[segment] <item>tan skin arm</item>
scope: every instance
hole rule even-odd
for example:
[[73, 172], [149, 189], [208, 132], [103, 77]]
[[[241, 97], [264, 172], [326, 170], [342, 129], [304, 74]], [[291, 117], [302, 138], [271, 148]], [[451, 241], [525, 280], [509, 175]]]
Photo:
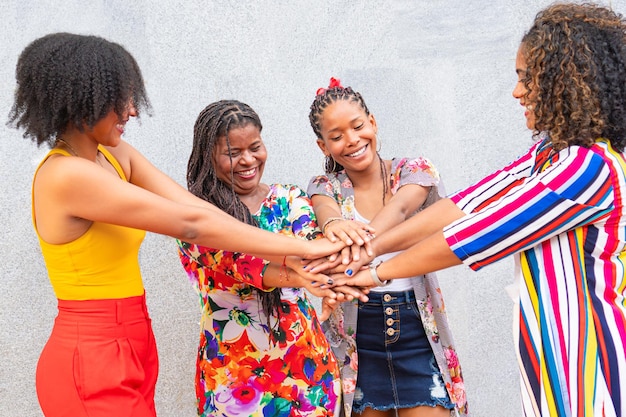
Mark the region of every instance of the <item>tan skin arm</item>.
[[429, 194], [430, 188], [415, 184], [407, 184], [400, 188], [395, 195], [393, 195], [389, 201], [376, 215], [371, 221], [371, 223], [381, 235], [404, 221], [420, 207], [424, 204]]
[[[406, 231], [403, 226], [413, 218], [407, 220], [405, 219], [418, 209], [427, 200], [430, 188], [415, 184], [410, 184], [401, 187], [398, 191], [380, 211], [375, 215], [370, 224], [374, 226], [379, 232], [376, 238], [372, 240], [372, 245], [376, 242], [380, 243], [381, 239], [385, 242], [384, 237], [393, 230], [395, 226], [402, 224], [398, 231], [392, 234], [392, 238], [399, 239], [399, 242], [392, 241], [391, 244], [397, 244], [404, 243], [403, 238]], [[380, 252], [373, 246], [369, 254], [365, 251], [361, 249], [360, 256], [352, 258], [344, 270], [358, 271], [362, 267], [370, 262], [379, 254], [396, 251], [397, 249], [388, 250], [385, 252]], [[333, 265], [329, 264], [313, 265], [310, 271], [315, 272], [321, 271]], [[347, 222], [333, 222], [336, 223], [349, 223]], [[399, 232], [401, 236], [396, 236]]]
[[452, 222], [465, 216], [465, 213], [448, 198], [444, 198], [436, 202], [414, 216], [380, 236], [373, 245], [377, 254], [387, 253], [406, 249], [436, 232], [441, 230]]
[[269, 288], [304, 288], [315, 296], [320, 298], [327, 297], [341, 302], [348, 301], [358, 298], [365, 302], [369, 299], [366, 296], [367, 291], [363, 291], [355, 287], [347, 286], [338, 286], [331, 288], [327, 287], [323, 288], [313, 285], [314, 280], [305, 278], [303, 272], [289, 268], [285, 268], [278, 264], [270, 263], [266, 269], [263, 278], [263, 284]]
[[208, 209], [214, 212], [221, 212], [221, 210], [204, 200], [195, 196], [164, 173], [157, 168], [146, 158], [131, 145], [125, 141], [121, 141], [119, 145], [115, 147], [107, 147], [107, 149], [119, 162], [127, 177], [131, 183], [168, 199], [180, 203], [200, 206]]
[[[443, 232], [439, 231], [426, 238], [394, 257], [380, 264], [377, 269], [377, 273], [380, 280], [398, 279], [430, 273], [453, 266], [461, 264], [461, 260], [455, 255], [448, 245], [444, 237]], [[365, 269], [357, 272], [353, 277], [349, 278], [341, 274], [337, 274], [333, 276], [337, 285], [346, 285], [363, 287], [372, 286], [373, 282], [369, 269]]]
[[[444, 227], [456, 220], [465, 216], [465, 213], [448, 198], [445, 198], [440, 200], [403, 222], [394, 227], [372, 240], [372, 249], [375, 256], [368, 259], [371, 260], [377, 255], [404, 250], [412, 246], [435, 233], [442, 231]], [[367, 258], [364, 258], [360, 262], [352, 261], [346, 268], [356, 272], [364, 265]]]
[[[131, 165], [130, 178], [154, 192], [121, 180], [93, 162], [82, 158], [59, 156], [51, 156], [39, 170], [34, 185], [37, 226], [42, 238], [50, 243], [63, 243], [71, 241], [83, 234], [93, 221], [108, 223], [150, 231], [211, 247], [220, 247], [226, 250], [249, 253], [272, 260], [281, 260], [285, 254], [309, 258], [322, 257], [341, 249], [343, 243], [333, 244], [325, 239], [309, 242], [296, 240], [261, 230], [238, 221], [190, 194], [172, 180], [165, 179], [159, 171], [146, 161], [131, 158], [132, 152], [128, 159], [120, 158], [125, 171]], [[166, 197], [184, 199], [185, 205], [172, 201]], [[115, 151], [123, 152], [122, 148]]]

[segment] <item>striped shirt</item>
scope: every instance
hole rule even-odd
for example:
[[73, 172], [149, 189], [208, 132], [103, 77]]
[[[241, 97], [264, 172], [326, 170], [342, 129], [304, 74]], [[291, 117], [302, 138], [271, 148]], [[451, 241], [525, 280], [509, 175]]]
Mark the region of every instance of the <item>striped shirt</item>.
[[444, 229], [444, 235], [452, 250], [466, 264], [475, 270], [514, 254], [520, 295], [518, 352], [522, 390], [522, 404], [525, 416], [626, 416], [626, 275], [626, 166], [625, 155], [614, 150], [608, 141], [600, 139], [590, 148], [571, 146], [557, 153], [553, 151], [549, 140], [545, 138], [511, 164], [450, 197], [467, 215]]

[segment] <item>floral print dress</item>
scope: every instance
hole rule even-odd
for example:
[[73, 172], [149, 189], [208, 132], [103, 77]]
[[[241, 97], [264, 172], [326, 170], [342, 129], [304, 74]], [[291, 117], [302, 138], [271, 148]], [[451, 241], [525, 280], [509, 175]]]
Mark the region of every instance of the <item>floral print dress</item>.
[[[450, 398], [455, 405], [452, 415], [467, 415], [467, 404], [463, 378], [451, 332], [449, 328], [442, 294], [435, 274], [427, 274], [411, 280], [422, 322]], [[346, 416], [350, 416], [356, 387], [358, 364], [358, 358], [356, 342], [357, 314], [357, 302], [344, 302], [323, 325], [325, 333], [339, 362], [341, 373], [343, 396], [343, 410]], [[392, 194], [396, 193], [401, 186], [408, 184], [418, 184], [431, 188], [426, 201], [418, 211], [430, 205], [440, 198], [443, 191], [438, 171], [427, 158], [393, 158], [390, 176], [390, 186]], [[338, 173], [319, 176], [312, 178], [307, 191], [310, 196], [317, 194], [330, 196], [336, 200], [341, 207], [342, 215], [345, 219], [355, 219], [354, 189], [344, 169]]]
[[[253, 256], [214, 249], [178, 241], [180, 259], [198, 293], [202, 310], [195, 385], [199, 416], [249, 417], [333, 416], [341, 394], [338, 364], [322, 331], [313, 306], [302, 288], [282, 288], [280, 318], [271, 317], [269, 325], [257, 294], [257, 290], [268, 291], [273, 289], [262, 286], [263, 274], [268, 262]], [[303, 190], [295, 186], [273, 184], [259, 211], [253, 215], [262, 229], [302, 239], [313, 239], [320, 236], [310, 201]]]

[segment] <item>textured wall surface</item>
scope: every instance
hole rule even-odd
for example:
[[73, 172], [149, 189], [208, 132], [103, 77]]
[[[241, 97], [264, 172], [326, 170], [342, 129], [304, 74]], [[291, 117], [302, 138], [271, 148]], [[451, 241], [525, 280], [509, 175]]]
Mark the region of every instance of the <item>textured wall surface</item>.
[[[532, 143], [519, 104], [510, 95], [516, 81], [514, 65], [518, 43], [537, 11], [551, 2], [543, 0], [513, 1], [467, 0], [225, 1], [203, 0], [124, 1], [120, 0], [3, 0], [0, 45], [0, 116], [5, 122], [13, 100], [15, 63], [20, 52], [31, 40], [51, 32], [64, 31], [99, 35], [123, 44], [134, 55], [142, 68], [155, 114], [129, 124], [125, 138], [182, 185], [191, 144], [193, 123], [200, 110], [211, 101], [232, 97], [248, 103], [260, 113], [269, 157], [265, 172], [265, 182], [291, 182], [305, 187], [310, 177], [322, 171], [322, 156], [308, 122], [308, 109], [318, 87], [326, 86], [331, 75], [361, 92], [378, 122], [383, 157], [425, 155], [439, 167], [449, 193], [469, 184], [523, 152]], [[55, 318], [56, 304], [32, 227], [30, 213], [30, 187], [33, 171], [46, 151], [21, 138], [21, 132], [0, 125], [0, 203], [4, 238], [0, 242], [0, 275], [3, 285], [0, 302], [0, 416], [41, 416], [34, 388], [35, 364]], [[477, 272], [459, 266], [439, 273], [464, 372], [472, 415], [487, 417], [520, 415], [518, 379], [511, 329], [512, 303], [503, 289], [512, 282], [513, 261], [508, 259]], [[160, 377], [157, 389], [157, 408], [161, 417], [194, 416], [193, 376], [199, 316], [196, 297], [177, 258], [173, 239], [149, 234], [141, 250], [141, 263], [160, 354]], [[626, 0], [612, 1], [614, 9], [626, 13]]]

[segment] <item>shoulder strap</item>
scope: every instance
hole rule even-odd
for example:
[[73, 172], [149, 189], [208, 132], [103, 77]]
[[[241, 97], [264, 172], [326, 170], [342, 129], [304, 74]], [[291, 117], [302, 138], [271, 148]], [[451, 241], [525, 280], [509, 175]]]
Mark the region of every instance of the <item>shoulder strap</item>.
[[123, 180], [128, 182], [128, 180], [121, 166], [117, 160], [104, 146], [100, 145], [99, 144], [98, 149], [105, 157], [110, 164], [114, 167], [118, 174]]

